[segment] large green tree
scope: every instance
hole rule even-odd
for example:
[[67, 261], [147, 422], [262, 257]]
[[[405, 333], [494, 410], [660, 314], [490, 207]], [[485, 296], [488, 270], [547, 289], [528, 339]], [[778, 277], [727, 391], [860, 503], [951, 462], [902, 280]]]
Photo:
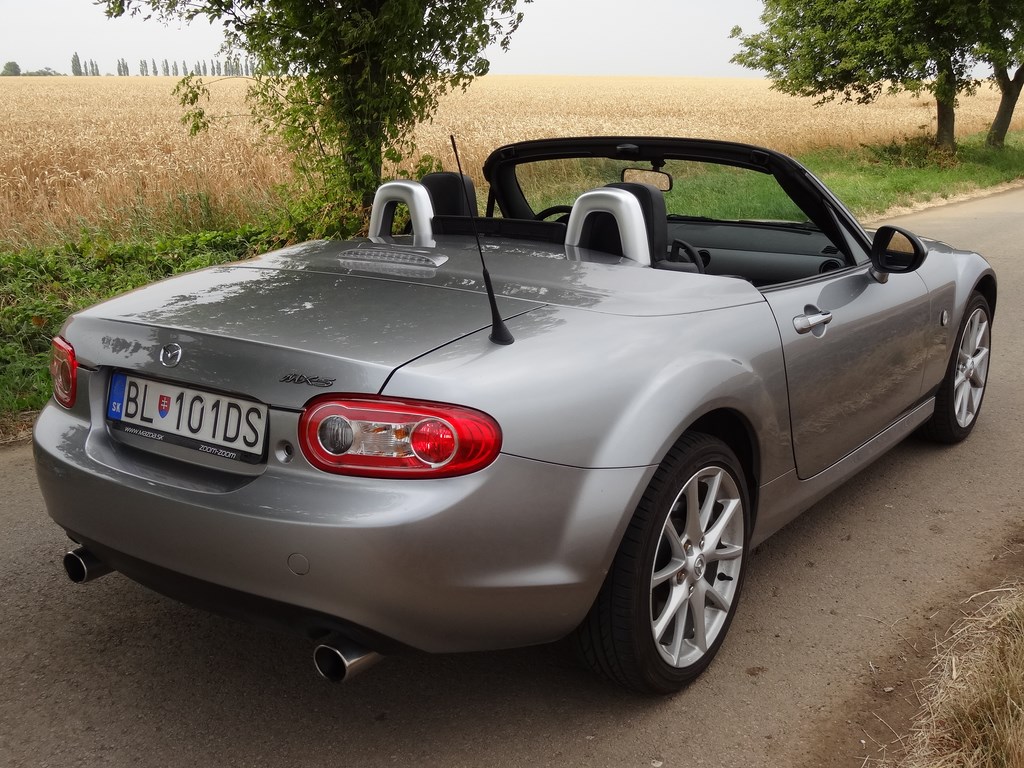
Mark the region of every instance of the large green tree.
[[1002, 147], [1024, 84], [1024, 4], [1017, 0], [987, 0], [985, 6], [987, 27], [978, 47], [978, 56], [992, 66], [993, 71], [992, 78], [999, 88], [1001, 96], [998, 109], [987, 136], [987, 143], [994, 147]]
[[[357, 205], [367, 208], [381, 179], [383, 165], [410, 149], [409, 136], [415, 125], [431, 116], [444, 92], [468, 86], [472, 79], [489, 71], [484, 49], [496, 41], [504, 48], [523, 17], [513, 0], [104, 0], [110, 17], [130, 12], [189, 19], [200, 17], [223, 23], [229, 47], [245, 50], [259, 62], [250, 91], [256, 115], [277, 131], [297, 154], [299, 172], [321, 188], [337, 188], [340, 179], [353, 194]], [[181, 89], [194, 108], [202, 105], [203, 89], [193, 81]]]
[[17, 76], [21, 75], [21, 67], [14, 61], [8, 61], [3, 66], [2, 70], [0, 70], [0, 76]]
[[765, 70], [777, 89], [793, 94], [818, 97], [823, 101], [839, 98], [868, 104], [886, 90], [931, 91], [937, 104], [936, 143], [948, 149], [955, 144], [955, 108], [959, 94], [973, 91], [977, 84], [973, 74], [978, 43], [990, 33], [989, 3], [972, 0], [765, 0], [764, 31], [745, 36], [738, 27], [732, 34], [740, 39], [742, 49], [732, 60], [747, 67]]

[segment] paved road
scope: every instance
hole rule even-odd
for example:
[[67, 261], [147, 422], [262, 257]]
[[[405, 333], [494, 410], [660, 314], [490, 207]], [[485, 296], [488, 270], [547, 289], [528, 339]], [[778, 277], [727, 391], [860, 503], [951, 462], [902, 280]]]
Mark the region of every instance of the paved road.
[[331, 686], [316, 679], [306, 641], [258, 631], [169, 602], [116, 575], [82, 587], [67, 583], [57, 562], [67, 542], [46, 516], [33, 478], [30, 451], [24, 444], [0, 451], [0, 766], [219, 766], [565, 766], [695, 766], [858, 765], [865, 749], [893, 738], [877, 721], [909, 707], [911, 676], [927, 662], [930, 631], [943, 631], [957, 601], [986, 586], [1017, 562], [1009, 554], [1020, 547], [1022, 434], [1021, 294], [1024, 289], [1024, 190], [904, 217], [900, 222], [921, 233], [973, 246], [990, 256], [1000, 275], [1000, 296], [990, 388], [979, 427], [968, 443], [944, 450], [912, 439], [805, 515], [754, 553], [741, 609], [720, 658], [696, 684], [672, 700], [637, 699], [594, 680], [560, 647], [464, 656], [391, 658], [345, 687]]

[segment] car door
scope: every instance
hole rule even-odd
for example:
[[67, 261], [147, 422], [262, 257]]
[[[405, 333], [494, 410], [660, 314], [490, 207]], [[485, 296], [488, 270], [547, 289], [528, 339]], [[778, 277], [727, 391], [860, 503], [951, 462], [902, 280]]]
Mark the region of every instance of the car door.
[[782, 340], [788, 384], [793, 442], [798, 476], [803, 479], [813, 477], [882, 431], [921, 398], [924, 366], [927, 356], [926, 331], [929, 319], [929, 299], [924, 281], [915, 273], [891, 275], [886, 283], [879, 283], [870, 273], [868, 264], [813, 279], [763, 290], [776, 319]]

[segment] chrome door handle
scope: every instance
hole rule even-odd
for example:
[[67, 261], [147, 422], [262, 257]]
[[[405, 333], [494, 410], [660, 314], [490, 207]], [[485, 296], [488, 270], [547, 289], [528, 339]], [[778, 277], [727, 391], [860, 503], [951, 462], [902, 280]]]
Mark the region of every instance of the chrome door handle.
[[798, 316], [793, 319], [793, 323], [796, 330], [799, 334], [804, 334], [810, 332], [817, 327], [827, 325], [832, 321], [833, 317], [832, 313], [827, 311], [820, 311], [812, 313]]

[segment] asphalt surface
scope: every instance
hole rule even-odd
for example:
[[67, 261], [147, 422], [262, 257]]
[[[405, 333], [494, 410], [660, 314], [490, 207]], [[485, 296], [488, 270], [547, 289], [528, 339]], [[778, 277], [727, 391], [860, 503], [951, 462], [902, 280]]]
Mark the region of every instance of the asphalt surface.
[[928, 664], [932, 632], [942, 633], [963, 599], [1018, 569], [1021, 548], [1022, 367], [1024, 190], [901, 217], [904, 227], [984, 252], [996, 267], [1000, 283], [989, 387], [979, 425], [967, 443], [944, 449], [912, 438], [819, 504], [752, 554], [743, 602], [722, 652], [707, 673], [683, 693], [668, 699], [637, 698], [594, 679], [560, 646], [490, 654], [391, 657], [348, 685], [330, 685], [314, 676], [310, 644], [199, 612], [157, 596], [116, 574], [87, 585], [70, 585], [58, 564], [68, 541], [43, 511], [27, 443], [0, 450], [0, 767], [20, 766], [304, 766], [702, 766], [859, 765], [865, 755], [895, 739], [880, 724], [913, 704], [911, 675]]

